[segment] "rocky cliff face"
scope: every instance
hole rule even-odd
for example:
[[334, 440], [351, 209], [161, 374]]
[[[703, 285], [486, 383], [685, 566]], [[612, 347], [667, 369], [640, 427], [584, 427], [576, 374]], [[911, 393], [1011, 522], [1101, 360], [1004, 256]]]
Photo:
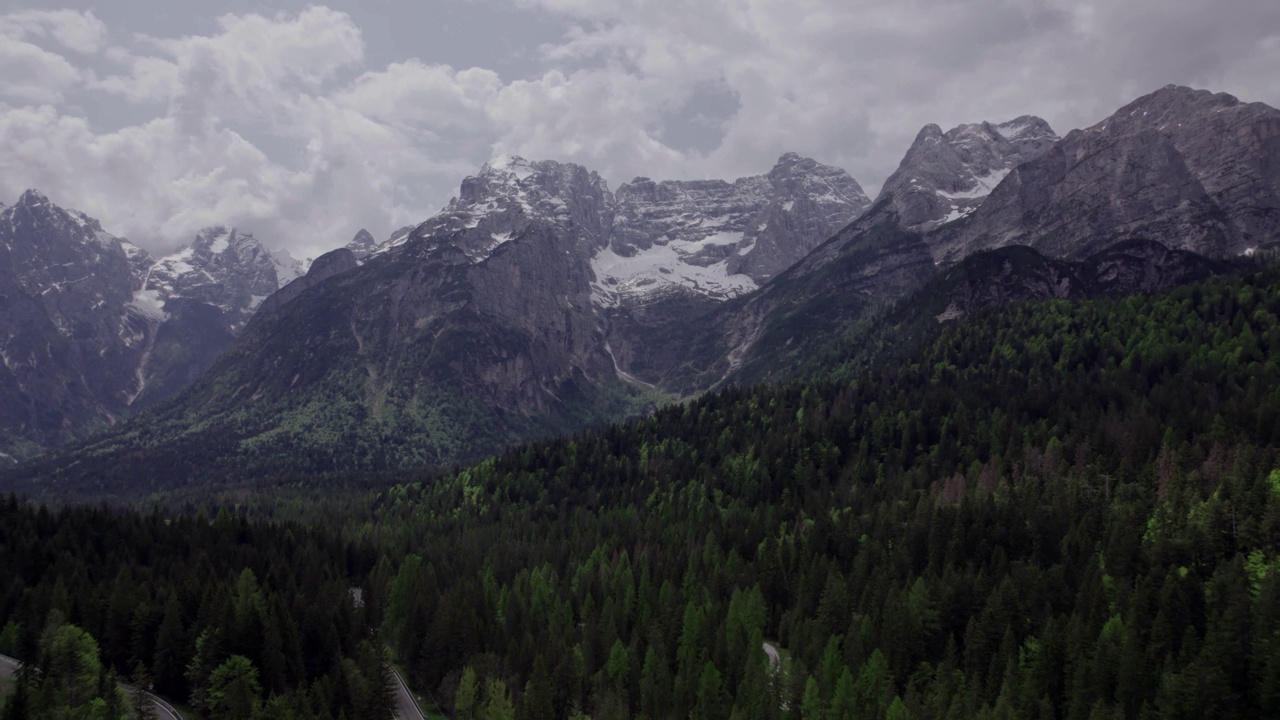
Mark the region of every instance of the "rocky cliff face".
[[[263, 301], [256, 315], [273, 312], [311, 288], [322, 283], [329, 278], [354, 269], [359, 265], [356, 254], [347, 246], [324, 254], [314, 260], [305, 274], [293, 280]], [[371, 242], [373, 236], [368, 236]], [[360, 231], [366, 235], [367, 231]]]
[[[535, 414], [551, 408], [562, 385], [579, 377], [597, 381], [612, 380], [612, 364], [604, 350], [591, 299], [591, 255], [606, 244], [612, 223], [612, 196], [599, 176], [575, 165], [510, 158], [486, 165], [478, 175], [464, 179], [460, 194], [441, 212], [406, 234], [380, 246], [354, 272], [354, 254], [344, 249], [324, 257], [301, 283], [303, 290], [337, 274], [330, 293], [305, 293], [286, 286], [241, 343], [241, 357], [258, 368], [296, 367], [305, 378], [313, 376], [313, 357], [305, 347], [276, 346], [265, 339], [301, 315], [312, 319], [316, 342], [354, 343], [357, 361], [366, 368], [363, 398], [378, 406], [397, 387], [428, 395], [440, 388], [461, 393], [500, 413]], [[246, 372], [237, 393], [251, 398], [270, 385], [270, 370], [264, 372]]]
[[938, 262], [952, 262], [979, 250], [1016, 244], [1030, 245], [1055, 258], [1082, 258], [1116, 242], [1132, 238], [1155, 239], [1177, 248], [1215, 257], [1236, 255], [1276, 244], [1280, 231], [1280, 111], [1258, 103], [1242, 103], [1232, 96], [1169, 86], [1130, 103], [1105, 120], [1085, 130], [1073, 131], [1043, 155], [1015, 169], [965, 221], [940, 230], [928, 241]]
[[97, 221], [79, 212], [59, 208], [37, 191], [27, 191], [14, 206], [0, 210], [0, 360], [0, 450], [19, 455], [65, 439], [88, 426], [110, 422], [126, 412], [137, 391], [136, 369], [150, 340], [152, 327], [131, 305], [139, 280], [139, 261], [146, 253], [103, 231]]
[[592, 258], [597, 281], [597, 303], [604, 305], [643, 305], [674, 294], [691, 293], [721, 300], [748, 292], [805, 256], [817, 243], [861, 214], [870, 203], [858, 183], [843, 171], [791, 153], [783, 156], [768, 174], [738, 179], [732, 183], [718, 180], [656, 182], [640, 177], [617, 190], [615, 218], [607, 246]]

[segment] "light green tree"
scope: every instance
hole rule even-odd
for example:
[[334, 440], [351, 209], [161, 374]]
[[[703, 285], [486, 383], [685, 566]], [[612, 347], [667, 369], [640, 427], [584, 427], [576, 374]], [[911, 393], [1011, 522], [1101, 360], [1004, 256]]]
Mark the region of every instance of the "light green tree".
[[477, 707], [477, 698], [479, 690], [476, 674], [473, 668], [467, 666], [463, 670], [455, 697], [455, 710], [458, 718], [469, 720], [474, 717]]
[[207, 699], [210, 715], [221, 719], [232, 720], [250, 720], [255, 717], [260, 706], [261, 687], [257, 669], [248, 658], [238, 655], [233, 655], [215, 669], [210, 677]]

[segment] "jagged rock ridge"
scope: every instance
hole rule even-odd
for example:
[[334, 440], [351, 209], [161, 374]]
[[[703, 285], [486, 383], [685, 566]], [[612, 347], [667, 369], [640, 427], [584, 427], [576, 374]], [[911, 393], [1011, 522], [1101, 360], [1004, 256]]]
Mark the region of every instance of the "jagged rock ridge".
[[928, 240], [937, 262], [952, 262], [979, 250], [1015, 244], [1030, 245], [1055, 258], [1082, 258], [1116, 242], [1131, 238], [1157, 239], [1171, 246], [1214, 257], [1235, 256], [1280, 242], [1280, 111], [1259, 103], [1244, 103], [1229, 95], [1169, 86], [1140, 98], [1089, 129], [1073, 131], [1042, 155], [1016, 168], [965, 221], [939, 230]]
[[471, 262], [480, 262], [535, 221], [564, 232], [571, 226], [583, 241], [571, 251], [591, 260], [595, 284], [594, 303], [604, 306], [650, 301], [674, 293], [689, 293], [721, 300], [747, 292], [804, 256], [818, 242], [859, 215], [870, 203], [860, 186], [845, 172], [793, 154], [785, 154], [768, 174], [729, 181], [715, 180], [657, 182], [641, 177], [611, 193], [600, 176], [577, 165], [504, 156], [485, 165], [477, 175], [464, 179], [459, 195], [440, 213], [416, 227], [411, 234], [400, 233], [372, 252], [390, 252], [415, 238], [449, 243], [461, 249]]
[[965, 216], [977, 208], [1013, 168], [1040, 155], [1059, 139], [1044, 120], [1033, 116], [1023, 116], [998, 124], [985, 122], [958, 126], [944, 133], [936, 124], [926, 125], [920, 132], [898, 168], [885, 182], [880, 198], [892, 198], [893, 209], [905, 229], [924, 232]]

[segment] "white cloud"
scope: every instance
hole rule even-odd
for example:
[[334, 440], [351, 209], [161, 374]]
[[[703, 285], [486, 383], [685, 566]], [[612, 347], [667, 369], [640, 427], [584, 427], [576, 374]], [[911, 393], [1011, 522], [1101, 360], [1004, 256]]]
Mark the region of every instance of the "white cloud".
[[266, 122], [286, 131], [302, 95], [320, 92], [326, 82], [332, 80], [340, 70], [361, 63], [364, 47], [360, 32], [347, 14], [312, 5], [294, 16], [224, 15], [217, 20], [220, 32], [212, 36], [189, 36], [176, 39], [150, 39], [150, 43], [176, 62], [179, 77], [173, 111], [188, 130], [223, 121]]
[[447, 65], [425, 65], [417, 60], [390, 64], [384, 71], [364, 73], [349, 86], [336, 93], [335, 102], [378, 121], [409, 130], [455, 128], [479, 131], [475, 123], [487, 123], [486, 106], [491, 103], [501, 87], [500, 77], [492, 71], [475, 68], [458, 71]]
[[118, 95], [133, 103], [152, 103], [167, 104], [181, 92], [181, 78], [178, 64], [170, 59], [146, 55], [135, 55], [123, 47], [108, 48], [104, 55], [108, 60], [127, 67], [128, 75], [111, 74], [91, 79], [87, 84], [88, 88]]
[[63, 56], [50, 52], [30, 43], [11, 39], [0, 42], [0, 95], [12, 101], [36, 104], [61, 102], [65, 91], [81, 81], [81, 73]]
[[[0, 16], [0, 156], [0, 200], [34, 186], [101, 219], [109, 229], [155, 248], [185, 241], [205, 223], [237, 223], [300, 254], [314, 254], [344, 242], [363, 225], [378, 235], [428, 216], [457, 189], [458, 181], [495, 152], [576, 161], [602, 172], [615, 185], [632, 177], [732, 177], [763, 172], [784, 152], [793, 150], [848, 168], [872, 193], [892, 170], [921, 126], [1040, 114], [1062, 132], [1094, 122], [1136, 96], [1171, 82], [1227, 90], [1246, 99], [1278, 104], [1273, 68], [1280, 66], [1280, 5], [1270, 0], [1236, 0], [1229, 11], [1207, 0], [906, 0], [892, 4], [867, 0], [698, 0], [507, 0], [539, 12], [566, 31], [514, 79], [485, 68], [459, 67], [421, 47], [429, 61], [404, 56], [370, 66], [364, 36], [352, 16], [320, 5], [289, 14], [222, 15], [200, 33], [136, 35], [137, 28], [106, 28], [91, 12], [27, 11]], [[681, 142], [679, 124], [709, 87], [722, 98], [711, 117], [697, 117], [698, 143]], [[101, 108], [113, 102], [129, 111], [107, 118]]]
[[83, 54], [98, 53], [106, 44], [107, 28], [91, 11], [81, 12], [70, 10], [23, 10], [0, 15], [0, 35], [9, 39], [38, 38], [51, 38], [67, 49]]
[[[98, 216], [110, 229], [160, 251], [186, 241], [202, 226], [225, 222], [250, 228], [268, 241], [311, 255], [344, 242], [365, 221], [378, 229], [426, 210], [405, 208], [406, 180], [441, 165], [424, 157], [403, 130], [351, 110], [325, 96], [343, 91], [339, 73], [362, 62], [363, 39], [347, 15], [315, 6], [291, 16], [222, 16], [213, 35], [139, 39], [133, 48], [108, 49], [105, 59], [126, 71], [94, 77], [88, 87], [138, 103], [161, 103], [168, 108], [166, 115], [109, 132], [97, 131], [90, 119], [51, 105], [0, 108], [0, 193], [13, 198], [26, 187], [39, 186], [58, 201]], [[295, 148], [295, 152], [269, 154], [246, 138], [251, 134], [261, 142]], [[56, 102], [53, 97], [24, 99]], [[18, 93], [10, 83], [5, 92]]]
[[[1280, 25], [1280, 5], [1270, 0], [1240, 0], [1227, 7], [1205, 0], [1137, 0], [1121, 3], [1102, 0], [906, 0], [894, 3], [865, 0], [774, 2], [763, 0], [610, 0], [515, 0], [568, 18], [577, 25], [560, 44], [543, 49], [548, 60], [572, 67], [599, 65], [612, 80], [590, 79], [627, 93], [637, 86], [656, 89], [645, 98], [649, 106], [671, 107], [687, 94], [690, 82], [722, 78], [739, 99], [738, 112], [726, 122], [722, 144], [706, 157], [686, 156], [680, 164], [687, 174], [729, 176], [762, 170], [783, 151], [796, 150], [845, 167], [872, 190], [892, 171], [920, 126], [931, 121], [947, 126], [984, 119], [1001, 120], [1025, 113], [1045, 115], [1060, 132], [1095, 122], [1132, 98], [1171, 82], [1235, 90], [1247, 99], [1277, 102], [1273, 70], [1280, 58], [1267, 39]], [[641, 112], [623, 128], [609, 128], [610, 136], [625, 136], [653, 120]], [[539, 130], [524, 128], [516, 136], [538, 137]], [[585, 141], [566, 137], [561, 145], [571, 148]], [[557, 128], [550, 124], [542, 130], [555, 137]]]

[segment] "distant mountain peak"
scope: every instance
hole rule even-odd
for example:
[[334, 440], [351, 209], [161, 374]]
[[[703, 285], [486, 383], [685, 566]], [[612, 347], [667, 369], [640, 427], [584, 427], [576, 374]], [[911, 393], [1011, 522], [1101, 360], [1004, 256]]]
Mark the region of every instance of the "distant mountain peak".
[[609, 244], [592, 259], [597, 280], [595, 299], [601, 305], [644, 303], [677, 291], [721, 299], [744, 294], [788, 267], [871, 205], [860, 185], [843, 170], [788, 151], [767, 174], [733, 180], [654, 181], [643, 176], [618, 189], [615, 220]]
[[538, 171], [534, 163], [520, 156], [504, 154], [496, 157], [483, 165], [480, 171], [482, 175], [506, 174], [513, 175], [518, 179], [522, 180], [534, 174]]
[[1057, 138], [1056, 134], [1045, 120], [1036, 116], [1028, 115], [1023, 115], [995, 126], [996, 129], [1006, 141], [1016, 141], [1044, 137]]
[[584, 248], [604, 243], [612, 220], [612, 197], [604, 180], [597, 174], [579, 165], [546, 160], [533, 162], [512, 156], [489, 161], [477, 174], [462, 179], [459, 195], [451, 200], [445, 208], [406, 234], [398, 231], [391, 240], [378, 246], [372, 254], [382, 254], [421, 240], [435, 247], [444, 244], [461, 251], [461, 259], [471, 263], [483, 262], [502, 245], [520, 235], [532, 224], [543, 224], [581, 239]]
[[994, 124], [988, 121], [960, 125], [945, 132], [936, 124], [927, 124], [920, 130], [897, 170], [885, 183], [880, 198], [889, 200], [903, 227], [919, 231], [927, 231], [972, 213], [1013, 168], [1043, 153], [1059, 139], [1047, 122], [1035, 116], [1024, 115], [1011, 120]]
[[32, 188], [25, 191], [20, 197], [16, 205], [18, 207], [30, 207], [51, 204], [48, 197], [44, 193], [37, 189]]
[[289, 281], [305, 272], [300, 263], [284, 251], [270, 252], [253, 234], [229, 225], [213, 225], [200, 230], [187, 248], [160, 259], [150, 268], [140, 293], [166, 303], [173, 299], [195, 300], [218, 308], [230, 318], [233, 331], [241, 328], [263, 300]]
[[375, 251], [378, 246], [377, 242], [371, 233], [366, 229], [361, 228], [345, 247], [348, 250], [352, 253], [356, 260], [361, 261]]

